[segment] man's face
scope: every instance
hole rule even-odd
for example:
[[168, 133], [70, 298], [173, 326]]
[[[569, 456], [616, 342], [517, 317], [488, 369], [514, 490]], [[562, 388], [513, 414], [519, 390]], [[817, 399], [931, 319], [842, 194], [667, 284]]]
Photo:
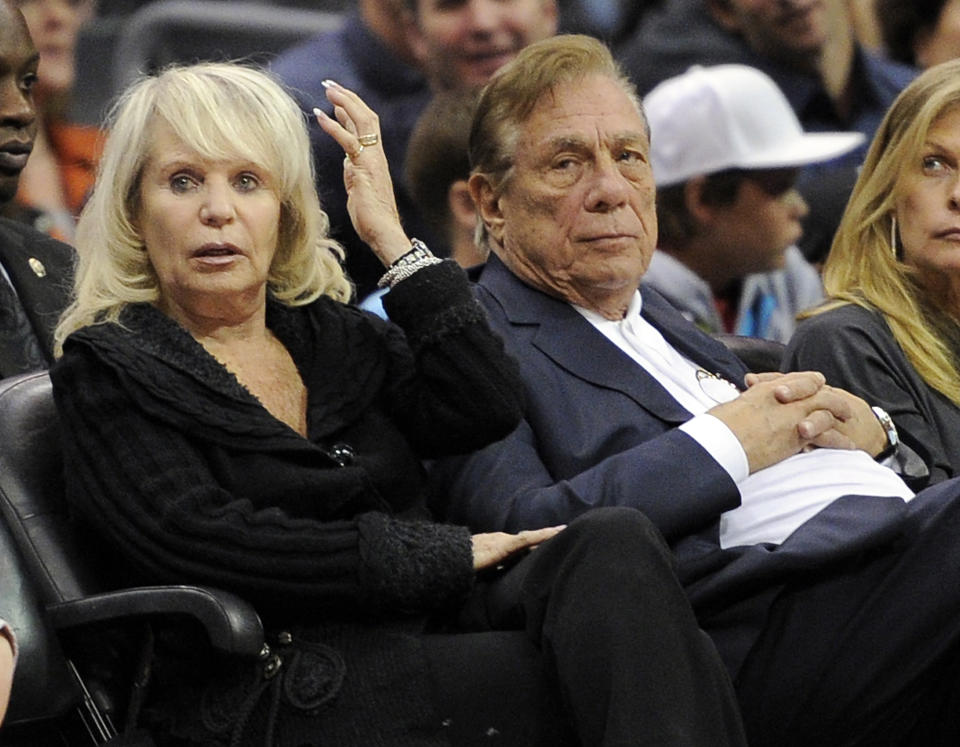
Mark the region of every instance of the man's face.
[[767, 272], [784, 267], [786, 249], [800, 239], [803, 230], [802, 222], [808, 213], [808, 206], [794, 185], [797, 174], [797, 169], [778, 169], [761, 171], [748, 171], [739, 186], [734, 203], [708, 208], [701, 230], [712, 244], [711, 258], [723, 267], [728, 278], [741, 278], [750, 273]]
[[0, 204], [11, 201], [17, 190], [20, 173], [26, 164], [36, 133], [36, 115], [33, 97], [33, 87], [37, 79], [38, 55], [29, 35], [22, 14], [7, 0], [0, 0]]
[[763, 56], [775, 59], [805, 57], [819, 52], [827, 40], [829, 15], [827, 4], [836, 0], [713, 0], [710, 4], [711, 9], [717, 19], [725, 28], [741, 35], [750, 47]]
[[509, 61], [522, 49], [531, 43], [555, 34], [557, 27], [556, 0], [416, 0], [416, 13], [413, 46], [436, 87], [443, 89], [475, 87], [484, 84], [496, 70]]
[[532, 286], [613, 319], [621, 317], [646, 270], [656, 242], [655, 188], [649, 160], [649, 141], [646, 124], [638, 109], [616, 82], [601, 74], [565, 83], [542, 97], [521, 129], [516, 147], [513, 171], [500, 196], [494, 199], [490, 190], [476, 192], [479, 174], [471, 185], [496, 252], [515, 274]]

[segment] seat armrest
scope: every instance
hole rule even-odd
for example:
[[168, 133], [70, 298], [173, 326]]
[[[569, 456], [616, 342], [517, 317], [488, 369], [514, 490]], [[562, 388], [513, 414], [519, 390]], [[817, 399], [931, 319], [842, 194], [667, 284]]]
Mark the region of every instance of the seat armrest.
[[252, 605], [231, 593], [207, 587], [172, 585], [130, 588], [97, 594], [74, 600], [54, 604], [48, 607], [49, 619], [56, 629], [67, 629], [89, 623], [104, 622], [126, 618], [165, 615], [185, 615], [200, 623], [208, 635], [212, 648], [220, 653], [244, 657], [255, 657], [260, 654], [264, 641], [264, 631], [259, 617]]

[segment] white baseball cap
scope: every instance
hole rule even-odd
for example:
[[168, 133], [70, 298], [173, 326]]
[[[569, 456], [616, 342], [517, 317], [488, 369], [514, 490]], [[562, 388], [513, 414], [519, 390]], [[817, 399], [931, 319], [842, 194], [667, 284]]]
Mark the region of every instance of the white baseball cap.
[[841, 155], [860, 145], [866, 139], [861, 132], [805, 133], [785, 96], [772, 79], [760, 70], [740, 64], [726, 64], [708, 67], [694, 66], [685, 73], [663, 81], [645, 97], [643, 104], [651, 132], [651, 161], [656, 185], [665, 186], [685, 181], [689, 178], [734, 168], [749, 169], [767, 169], [795, 167], [827, 160]]

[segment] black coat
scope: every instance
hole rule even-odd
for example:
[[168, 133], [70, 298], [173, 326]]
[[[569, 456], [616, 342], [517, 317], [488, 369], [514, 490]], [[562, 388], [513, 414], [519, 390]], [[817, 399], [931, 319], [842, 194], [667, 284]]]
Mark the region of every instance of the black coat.
[[[34, 335], [49, 364], [53, 359], [53, 332], [60, 314], [68, 300], [72, 283], [74, 255], [72, 248], [24, 224], [0, 217], [0, 261], [15, 290], [27, 316]], [[4, 354], [2, 340], [0, 343], [0, 378], [24, 372], [4, 365], [7, 358]]]
[[[305, 637], [335, 645], [322, 659], [342, 663], [347, 675], [335, 709], [318, 722], [311, 707], [283, 717], [282, 745], [314, 732], [328, 743], [369, 743], [361, 735], [391, 733], [389, 744], [407, 744], [427, 708], [415, 641], [402, 634], [418, 630], [417, 616], [459, 602], [473, 584], [471, 539], [468, 529], [425, 521], [420, 459], [469, 450], [504, 436], [519, 420], [518, 386], [513, 367], [470, 294], [464, 275], [451, 261], [422, 270], [396, 287], [386, 299], [390, 314], [404, 329], [325, 298], [301, 308], [269, 304], [266, 322], [291, 353], [308, 391], [307, 439], [275, 418], [181, 327], [150, 305], [128, 306], [119, 324], [94, 325], [72, 334], [51, 376], [63, 426], [70, 502], [130, 564], [132, 580], [144, 583], [203, 583], [231, 590], [255, 602], [269, 629], [309, 630]], [[236, 703], [226, 709], [227, 731], [237, 720]], [[218, 719], [203, 711], [203, 724], [211, 730]]]

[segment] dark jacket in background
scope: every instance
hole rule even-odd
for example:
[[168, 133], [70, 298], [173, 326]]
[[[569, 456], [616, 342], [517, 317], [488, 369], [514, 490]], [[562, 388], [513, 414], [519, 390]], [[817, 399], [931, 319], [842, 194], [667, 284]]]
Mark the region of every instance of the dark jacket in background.
[[[68, 302], [72, 283], [74, 256], [72, 248], [24, 224], [0, 217], [0, 262], [10, 279], [29, 322], [29, 329], [24, 331], [33, 335], [44, 357], [41, 365], [27, 369], [11, 366], [10, 355], [4, 355], [5, 345], [11, 343], [0, 338], [0, 377], [5, 377], [48, 366], [53, 360], [53, 332], [60, 314]], [[1, 276], [0, 282], [7, 282]]]

